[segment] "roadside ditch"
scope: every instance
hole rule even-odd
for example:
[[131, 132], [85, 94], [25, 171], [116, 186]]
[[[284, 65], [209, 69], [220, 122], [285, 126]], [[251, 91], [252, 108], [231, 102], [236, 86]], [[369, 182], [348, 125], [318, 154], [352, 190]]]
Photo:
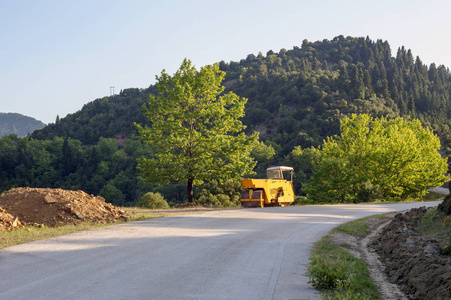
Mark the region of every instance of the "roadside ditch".
[[[323, 239], [332, 243], [337, 247], [350, 253], [356, 258], [365, 262], [369, 271], [369, 277], [377, 287], [380, 299], [388, 300], [407, 299], [451, 299], [451, 228], [449, 220], [449, 214], [439, 209], [422, 207], [401, 213], [393, 213], [380, 216], [375, 216], [354, 221], [349, 225], [339, 226]], [[347, 268], [342, 277], [332, 274], [340, 274], [340, 264], [353, 264], [345, 261], [330, 260], [329, 270], [322, 275], [334, 275], [336, 282], [320, 290], [326, 299], [363, 299], [360, 297], [368, 297], [364, 299], [377, 299], [377, 296], [365, 296], [358, 294], [355, 281], [359, 280]], [[364, 233], [359, 233], [357, 228], [365, 228]], [[308, 270], [312, 270], [312, 263], [316, 262], [313, 259]], [[313, 278], [313, 282], [318, 279]]]

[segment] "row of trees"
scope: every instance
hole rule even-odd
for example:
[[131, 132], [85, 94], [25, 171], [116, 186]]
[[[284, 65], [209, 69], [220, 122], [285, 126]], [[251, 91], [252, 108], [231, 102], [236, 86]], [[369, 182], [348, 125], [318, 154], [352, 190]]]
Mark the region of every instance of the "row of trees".
[[[447, 162], [438, 153], [440, 146], [439, 138], [428, 129], [423, 127], [418, 120], [374, 118], [364, 114], [345, 118], [341, 122], [341, 134], [327, 139], [320, 147], [303, 149], [298, 145], [281, 163], [294, 166], [296, 171], [295, 188], [299, 194], [303, 190], [314, 202], [338, 203], [385, 200], [415, 199], [422, 196], [428, 188], [442, 184], [446, 179]], [[81, 189], [93, 194], [98, 194], [117, 205], [133, 205], [146, 193], [150, 191], [162, 193], [171, 202], [183, 202], [186, 198], [186, 185], [180, 183], [158, 186], [150, 184], [143, 179], [137, 171], [136, 157], [154, 157], [153, 151], [136, 137], [129, 138], [124, 148], [120, 148], [115, 140], [102, 138], [97, 145], [88, 147], [73, 139], [54, 138], [53, 140], [41, 141], [29, 138], [22, 139], [11, 135], [0, 139], [0, 187], [5, 190], [15, 186], [56, 187], [76, 190]], [[196, 201], [201, 203], [222, 206], [239, 205], [240, 181], [223, 181], [221, 185], [215, 180], [211, 180], [197, 189]], [[271, 163], [275, 151], [272, 146], [260, 142], [256, 144], [250, 155], [261, 162], [255, 171], [262, 173]]]

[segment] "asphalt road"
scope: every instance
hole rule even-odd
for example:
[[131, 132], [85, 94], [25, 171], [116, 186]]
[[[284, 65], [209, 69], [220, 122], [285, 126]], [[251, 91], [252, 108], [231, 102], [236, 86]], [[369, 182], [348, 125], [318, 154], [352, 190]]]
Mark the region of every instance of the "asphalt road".
[[11, 247], [0, 250], [0, 299], [212, 299], [317, 299], [314, 289], [307, 283], [306, 266], [312, 244], [339, 224], [370, 215], [422, 206], [436, 206], [439, 202], [423, 203], [316, 206], [282, 207], [216, 211], [193, 215], [155, 219], [117, 225], [103, 229], [87, 231]]
[[448, 188], [441, 187], [437, 187], [435, 188], [429, 189], [429, 191], [442, 194], [448, 195], [450, 192]]

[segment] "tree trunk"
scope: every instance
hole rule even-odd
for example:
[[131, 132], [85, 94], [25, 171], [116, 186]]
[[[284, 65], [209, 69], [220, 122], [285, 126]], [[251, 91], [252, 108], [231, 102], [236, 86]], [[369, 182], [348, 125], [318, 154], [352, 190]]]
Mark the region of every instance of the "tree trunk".
[[193, 186], [193, 178], [189, 178], [187, 184], [187, 188], [188, 202], [190, 203], [194, 203]]

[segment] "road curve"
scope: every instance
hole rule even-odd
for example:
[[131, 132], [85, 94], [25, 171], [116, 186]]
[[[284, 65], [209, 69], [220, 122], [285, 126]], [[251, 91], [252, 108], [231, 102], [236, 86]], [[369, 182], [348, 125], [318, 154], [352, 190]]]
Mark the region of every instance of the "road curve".
[[421, 206], [436, 206], [439, 202], [422, 203], [343, 205], [282, 207], [216, 211], [200, 214], [154, 219], [111, 226], [107, 228], [87, 231], [11, 247], [0, 250], [0, 299], [206, 299], [317, 299], [314, 289], [307, 283], [306, 266], [312, 244], [339, 224], [374, 214], [403, 210]]

